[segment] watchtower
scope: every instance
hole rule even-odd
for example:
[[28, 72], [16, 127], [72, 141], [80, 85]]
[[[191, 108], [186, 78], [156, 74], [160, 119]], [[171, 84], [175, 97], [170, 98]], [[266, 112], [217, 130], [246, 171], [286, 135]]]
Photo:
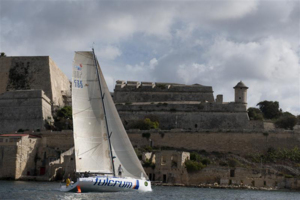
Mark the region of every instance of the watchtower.
[[247, 91], [248, 87], [241, 81], [234, 87], [235, 91], [235, 101], [236, 103], [240, 103], [247, 104]]

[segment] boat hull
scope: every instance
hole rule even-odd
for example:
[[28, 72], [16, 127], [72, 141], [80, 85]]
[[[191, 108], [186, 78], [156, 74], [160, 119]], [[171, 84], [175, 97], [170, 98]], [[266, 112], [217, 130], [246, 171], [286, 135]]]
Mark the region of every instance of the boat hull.
[[78, 178], [77, 182], [68, 186], [69, 187], [63, 186], [61, 186], [60, 190], [66, 192], [109, 192], [128, 191], [132, 190], [145, 192], [152, 191], [151, 185], [150, 181], [140, 179], [126, 178], [97, 176], [97, 177]]

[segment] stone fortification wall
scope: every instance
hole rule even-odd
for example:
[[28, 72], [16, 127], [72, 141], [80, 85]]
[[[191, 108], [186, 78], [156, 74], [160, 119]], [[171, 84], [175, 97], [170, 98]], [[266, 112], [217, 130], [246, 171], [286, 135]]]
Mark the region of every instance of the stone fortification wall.
[[19, 90], [38, 89], [43, 90], [48, 98], [52, 101], [55, 106], [60, 106], [64, 105], [62, 92], [70, 94], [70, 84], [68, 79], [56, 65], [52, 59], [48, 56], [37, 56], [27, 57], [23, 56], [21, 57], [0, 57], [1, 78], [0, 83], [0, 94], [8, 91]]
[[44, 120], [49, 117], [52, 118], [51, 109], [50, 99], [46, 96], [42, 90], [26, 90], [22, 91], [12, 91], [4, 93], [0, 95], [0, 119], [1, 125], [0, 129], [1, 133], [5, 133], [14, 132], [20, 129], [27, 129], [34, 130], [38, 129], [42, 130], [46, 128], [44, 126], [45, 122]]
[[71, 88], [70, 90], [71, 84], [68, 78], [57, 66], [53, 60], [49, 57], [50, 72], [51, 86], [52, 93], [53, 97], [52, 100], [56, 106], [61, 107], [65, 105], [66, 104], [65, 99], [66, 98], [70, 96], [71, 96]]
[[183, 85], [172, 83], [155, 83], [143, 82], [141, 83], [133, 81], [129, 81], [126, 83], [123, 81], [117, 81], [114, 91], [114, 103], [137, 102], [159, 102], [168, 100], [169, 101], [185, 101], [214, 102], [213, 91], [211, 86], [204, 86], [196, 84], [194, 85]]
[[34, 175], [35, 163], [34, 161], [37, 150], [37, 146], [39, 141], [39, 138], [24, 134], [24, 136], [18, 136], [0, 137], [0, 178], [7, 178], [18, 179], [22, 176], [30, 175]]
[[17, 147], [16, 160], [16, 166], [15, 179], [19, 179], [23, 176], [31, 175], [35, 175], [39, 174], [34, 170], [37, 170], [35, 164], [36, 155], [38, 150], [37, 146], [39, 145], [40, 139], [41, 138], [30, 138], [30, 136], [23, 136], [17, 144], [18, 148]]
[[17, 147], [14, 142], [14, 144], [12, 145], [5, 145], [7, 146], [0, 145], [0, 178], [13, 178], [15, 177], [16, 163]]
[[[226, 112], [186, 112], [178, 111], [180, 112], [160, 111], [155, 112], [139, 111], [135, 112], [135, 111], [130, 112], [128, 111], [119, 111], [120, 116], [126, 128], [132, 127], [136, 121], [149, 117], [154, 116], [159, 120], [159, 128], [163, 130], [167, 130], [176, 128], [180, 128], [188, 130], [211, 129], [241, 129], [249, 127], [248, 121], [249, 123], [248, 114], [245, 112], [238, 112], [234, 113]], [[260, 126], [255, 128], [262, 128]]]
[[167, 101], [156, 103], [134, 103], [130, 104], [122, 103], [116, 103], [116, 107], [119, 112], [124, 111], [138, 112], [139, 111], [153, 112], [160, 111], [170, 111], [175, 112], [179, 111], [186, 112], [246, 112], [247, 108], [245, 104], [233, 103], [235, 102], [221, 104], [213, 103], [203, 103], [192, 101], [185, 101], [177, 102]]
[[[168, 131], [147, 131], [149, 132], [132, 130], [128, 132], [129, 138], [134, 146], [149, 146], [150, 144], [149, 139], [151, 139], [153, 146], [160, 147], [165, 147], [189, 150], [204, 150], [210, 152], [214, 151], [227, 153], [231, 152], [236, 154], [245, 155], [253, 153], [259, 153], [266, 152], [270, 147], [291, 149], [295, 147], [300, 148], [300, 132], [289, 132], [285, 131], [271, 132], [266, 133], [266, 132], [211, 132], [186, 132], [178, 130]], [[143, 133], [150, 133], [150, 138], [143, 136]]]
[[39, 133], [35, 133], [38, 134], [41, 138], [41, 147], [46, 147], [50, 148], [63, 152], [68, 150], [74, 146], [73, 131], [67, 130], [59, 132], [45, 131]]
[[1, 94], [7, 91], [7, 86], [9, 78], [9, 73], [11, 66], [12, 57], [0, 57], [0, 78], [1, 76], [0, 81], [0, 94]]

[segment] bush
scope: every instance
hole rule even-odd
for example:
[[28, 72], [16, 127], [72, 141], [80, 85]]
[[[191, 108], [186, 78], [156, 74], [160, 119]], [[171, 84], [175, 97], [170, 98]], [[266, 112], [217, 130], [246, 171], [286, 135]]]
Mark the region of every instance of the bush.
[[190, 160], [195, 161], [196, 161], [200, 162], [202, 159], [202, 158], [199, 154], [195, 152], [191, 152], [190, 155]]
[[293, 128], [297, 123], [297, 118], [293, 115], [289, 113], [284, 113], [279, 119], [275, 121], [275, 126], [278, 128], [290, 129], [293, 130]]
[[192, 160], [188, 160], [184, 162], [186, 163], [185, 164], [186, 168], [189, 173], [191, 172], [195, 172], [199, 171], [205, 167], [203, 164]]
[[204, 158], [201, 162], [203, 165], [207, 165], [211, 164], [211, 162], [208, 158]]
[[138, 120], [133, 123], [129, 128], [134, 129], [146, 130], [153, 129], [158, 129], [159, 127], [159, 123], [156, 121], [152, 121], [148, 118], [147, 118], [143, 120]]
[[151, 167], [153, 170], [155, 168], [155, 164], [150, 161], [151, 160], [146, 159], [146, 161], [142, 164], [144, 168], [145, 167]]
[[247, 109], [249, 117], [251, 120], [263, 120], [263, 115], [260, 109], [251, 107]]

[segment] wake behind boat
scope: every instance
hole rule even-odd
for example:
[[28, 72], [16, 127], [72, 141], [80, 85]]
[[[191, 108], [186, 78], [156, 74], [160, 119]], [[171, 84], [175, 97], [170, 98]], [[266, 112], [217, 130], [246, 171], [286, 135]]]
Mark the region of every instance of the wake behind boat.
[[[73, 65], [72, 88], [73, 127], [74, 134], [75, 154], [76, 173], [80, 175], [88, 171], [91, 176], [87, 177], [78, 178], [76, 183], [65, 186], [61, 186], [60, 191], [84, 192], [119, 191], [125, 190], [152, 191], [151, 182], [147, 180], [147, 176], [134, 150], [125, 130], [117, 111], [109, 91], [93, 49], [93, 52], [75, 52]], [[115, 166], [119, 166], [118, 170], [119, 174], [116, 177]]]

